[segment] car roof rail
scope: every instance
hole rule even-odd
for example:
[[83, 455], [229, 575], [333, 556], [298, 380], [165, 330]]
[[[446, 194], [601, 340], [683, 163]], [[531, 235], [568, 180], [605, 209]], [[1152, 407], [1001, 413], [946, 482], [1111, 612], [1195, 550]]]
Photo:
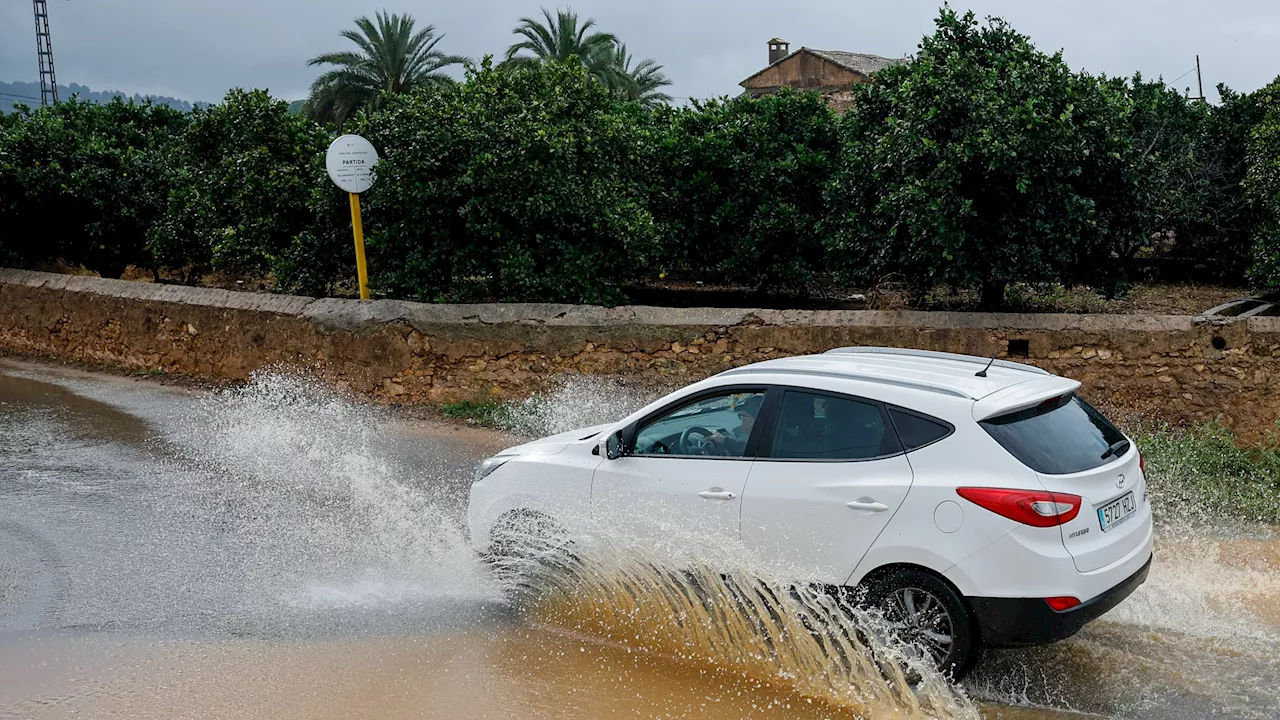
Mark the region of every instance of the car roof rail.
[[887, 378], [876, 374], [861, 373], [843, 369], [820, 369], [785, 367], [761, 367], [757, 365], [749, 365], [722, 372], [719, 376], [749, 374], [772, 374], [843, 378], [926, 391], [974, 401], [974, 396], [959, 389], [943, 385], [900, 378]]
[[990, 364], [995, 367], [1041, 375], [1050, 375], [1051, 373], [1034, 366], [1005, 360], [986, 358], [976, 356], [937, 351], [870, 346], [838, 347], [823, 354], [832, 355], [854, 355], [861, 354], [915, 357], [948, 360], [986, 366]]

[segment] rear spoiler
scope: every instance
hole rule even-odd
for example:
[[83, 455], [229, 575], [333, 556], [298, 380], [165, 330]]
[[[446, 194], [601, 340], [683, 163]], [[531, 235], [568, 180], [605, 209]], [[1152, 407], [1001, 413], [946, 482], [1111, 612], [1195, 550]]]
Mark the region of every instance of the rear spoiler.
[[1033, 407], [1043, 402], [1074, 392], [1081, 386], [1081, 382], [1062, 377], [1050, 375], [1019, 383], [994, 392], [976, 401], [973, 408], [974, 421], [981, 421]]

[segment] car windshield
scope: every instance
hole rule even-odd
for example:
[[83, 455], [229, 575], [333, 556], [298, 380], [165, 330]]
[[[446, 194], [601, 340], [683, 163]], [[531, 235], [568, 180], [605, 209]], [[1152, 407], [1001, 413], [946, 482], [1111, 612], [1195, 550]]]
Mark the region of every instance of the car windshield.
[[1046, 401], [1035, 407], [984, 421], [979, 423], [998, 443], [1031, 469], [1044, 474], [1070, 474], [1097, 468], [1114, 460], [1107, 449], [1126, 438], [1103, 415], [1074, 393]]
[[722, 440], [716, 445], [718, 455], [740, 456], [745, 449], [748, 432], [743, 429], [742, 413], [756, 415], [764, 393], [733, 393], [706, 398], [684, 406], [651, 421], [640, 428], [636, 439], [634, 455], [691, 454], [705, 454], [684, 446], [681, 440], [686, 430], [698, 429], [698, 438], [708, 438], [715, 433]]

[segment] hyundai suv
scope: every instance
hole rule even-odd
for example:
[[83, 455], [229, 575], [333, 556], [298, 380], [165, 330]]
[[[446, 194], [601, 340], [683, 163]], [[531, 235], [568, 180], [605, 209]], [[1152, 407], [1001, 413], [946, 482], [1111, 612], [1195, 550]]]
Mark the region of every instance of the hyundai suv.
[[869, 347], [836, 349], [824, 354], [773, 360], [736, 368], [681, 389], [612, 424], [561, 434], [504, 451], [477, 466], [467, 517], [473, 543], [482, 553], [496, 548], [504, 528], [521, 518], [538, 517], [544, 528], [581, 513], [602, 518], [621, 533], [654, 533], [650, 516], [730, 539], [783, 577], [857, 592], [862, 601], [882, 610], [895, 631], [930, 655], [940, 668], [959, 676], [972, 667], [981, 648], [1042, 644], [1068, 637], [1127, 597], [1145, 580], [1152, 560], [1153, 526], [1141, 454], [1134, 443], [1077, 394], [1080, 383], [1031, 366], [957, 354]]

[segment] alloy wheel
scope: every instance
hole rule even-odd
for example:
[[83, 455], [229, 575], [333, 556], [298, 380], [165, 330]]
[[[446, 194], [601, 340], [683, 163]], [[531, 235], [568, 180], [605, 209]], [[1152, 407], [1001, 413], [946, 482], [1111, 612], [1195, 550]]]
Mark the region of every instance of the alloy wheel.
[[952, 618], [941, 600], [928, 590], [912, 587], [904, 587], [891, 592], [881, 603], [890, 628], [900, 640], [921, 649], [929, 655], [937, 666], [943, 666], [952, 653], [954, 638]]

